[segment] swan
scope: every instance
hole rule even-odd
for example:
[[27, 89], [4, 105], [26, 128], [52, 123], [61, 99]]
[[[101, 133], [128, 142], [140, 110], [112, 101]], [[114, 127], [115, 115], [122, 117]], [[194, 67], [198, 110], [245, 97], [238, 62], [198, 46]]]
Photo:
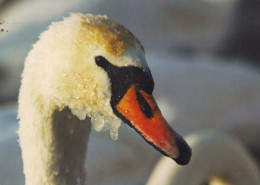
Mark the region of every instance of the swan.
[[122, 121], [126, 123], [140, 134], [146, 141], [163, 154], [171, 158], [181, 165], [187, 164], [191, 156], [191, 150], [189, 146], [181, 136], [171, 128], [163, 117], [152, 95], [154, 84], [153, 78], [145, 60], [144, 49], [140, 41], [127, 29], [123, 25], [115, 23], [106, 16], [74, 13], [60, 22], [55, 22], [44, 32], [40, 36], [39, 41], [35, 44], [25, 60], [24, 68], [19, 96], [19, 108], [18, 112], [19, 124], [18, 134], [22, 155], [26, 185], [53, 184], [51, 185], [86, 184], [86, 170], [84, 164], [89, 135], [92, 122], [96, 131], [110, 130], [111, 139], [118, 139], [118, 129]]
[[189, 164], [183, 168], [175, 165], [165, 157], [162, 157], [158, 162], [150, 176], [146, 184], [147, 185], [202, 185], [206, 184], [213, 185], [260, 185], [260, 173], [256, 161], [242, 145], [237, 140], [226, 133], [214, 130], [205, 130], [201, 131], [197, 131], [187, 136], [186, 140], [193, 149], [193, 156]]

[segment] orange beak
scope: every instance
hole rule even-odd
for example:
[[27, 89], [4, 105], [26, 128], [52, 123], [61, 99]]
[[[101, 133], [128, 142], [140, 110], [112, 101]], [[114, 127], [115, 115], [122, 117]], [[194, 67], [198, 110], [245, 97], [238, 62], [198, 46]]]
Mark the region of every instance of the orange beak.
[[129, 121], [131, 126], [140, 133], [147, 142], [151, 144], [163, 154], [170, 157], [175, 160], [178, 164], [183, 165], [188, 164], [190, 160], [191, 154], [191, 149], [181, 136], [170, 127], [167, 122], [162, 115], [160, 110], [157, 105], [152, 95], [150, 95], [143, 91], [138, 89], [136, 85], [132, 85], [127, 91], [120, 101], [116, 106], [117, 111], [125, 117], [125, 119]]

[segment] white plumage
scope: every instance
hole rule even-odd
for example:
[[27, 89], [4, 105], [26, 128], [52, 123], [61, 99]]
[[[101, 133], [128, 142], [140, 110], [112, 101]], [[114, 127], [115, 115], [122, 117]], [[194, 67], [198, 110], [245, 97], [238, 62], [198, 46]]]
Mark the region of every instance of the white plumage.
[[[85, 180], [85, 170], [84, 163], [88, 138], [90, 130], [89, 119], [85, 120], [86, 116], [92, 118], [92, 121], [95, 125], [96, 130], [110, 129], [110, 133], [113, 139], [117, 139], [117, 134], [121, 120], [114, 115], [110, 103], [111, 91], [110, 82], [105, 72], [95, 64], [94, 57], [100, 55], [104, 56], [109, 59], [117, 65], [129, 65], [146, 67], [143, 53], [138, 43], [128, 48], [124, 48], [124, 54], [119, 56], [114, 55], [106, 48], [107, 44], [101, 45], [95, 39], [95, 35], [100, 34], [98, 30], [93, 27], [98, 26], [109, 26], [101, 29], [108, 29], [115, 24], [105, 16], [97, 16], [89, 15], [73, 14], [61, 22], [53, 23], [48, 30], [41, 34], [40, 39], [33, 47], [26, 59], [24, 71], [22, 77], [22, 84], [19, 96], [19, 119], [20, 117], [19, 139], [22, 150], [22, 154], [27, 185], [52, 184], [84, 184]], [[94, 29], [85, 31], [81, 31], [87, 27]], [[84, 25], [92, 23], [95, 22], [96, 25]]]

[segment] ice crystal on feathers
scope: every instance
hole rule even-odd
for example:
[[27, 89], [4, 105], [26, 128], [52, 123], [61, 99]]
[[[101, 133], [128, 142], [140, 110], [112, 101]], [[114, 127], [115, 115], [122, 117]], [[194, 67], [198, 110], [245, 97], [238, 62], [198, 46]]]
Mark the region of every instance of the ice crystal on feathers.
[[[114, 115], [113, 114], [109, 108], [109, 106], [104, 106], [102, 107], [106, 110], [104, 115], [104, 113], [103, 113], [92, 111], [87, 108], [81, 108], [83, 109], [77, 108], [72, 108], [71, 110], [72, 114], [73, 114], [78, 117], [78, 119], [82, 120], [86, 119], [86, 115], [87, 116], [91, 118], [91, 123], [93, 124], [94, 128], [97, 132], [104, 131], [110, 131], [110, 135], [113, 140], [117, 140], [118, 138], [118, 130], [121, 124], [121, 120]], [[104, 104], [107, 105], [107, 103]]]
[[86, 117], [87, 113], [88, 112], [82, 109], [72, 109], [72, 113], [77, 116], [80, 120], [84, 120]]
[[94, 126], [95, 130], [99, 132], [100, 131], [103, 129], [104, 125], [104, 120], [101, 116], [97, 115], [98, 116], [93, 116], [91, 119], [91, 121]]
[[106, 116], [98, 114], [94, 114], [96, 115], [92, 115], [91, 120], [91, 121], [94, 126], [95, 130], [99, 132], [100, 131], [102, 130], [107, 131], [105, 130], [110, 130], [110, 135], [113, 140], [117, 140], [118, 138], [118, 130], [121, 124], [121, 121], [113, 116]]
[[118, 138], [118, 130], [121, 124], [121, 122], [118, 118], [118, 120], [113, 120], [113, 123], [111, 128], [110, 129], [110, 135], [113, 140], [117, 140]]

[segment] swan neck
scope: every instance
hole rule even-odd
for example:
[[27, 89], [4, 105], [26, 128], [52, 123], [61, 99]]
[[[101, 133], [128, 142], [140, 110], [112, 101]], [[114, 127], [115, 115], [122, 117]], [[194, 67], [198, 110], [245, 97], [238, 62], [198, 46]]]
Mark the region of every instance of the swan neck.
[[35, 115], [26, 115], [20, 116], [20, 123], [19, 134], [23, 160], [26, 185], [34, 185], [36, 184], [41, 185], [45, 184], [58, 185], [69, 185], [74, 184], [81, 185], [85, 184], [85, 178], [86, 174], [85, 165], [85, 158], [89, 134], [91, 129], [91, 125], [88, 118], [82, 121], [75, 117], [68, 108], [66, 108], [60, 111], [56, 109], [49, 108], [47, 112], [38, 112], [37, 116]]

